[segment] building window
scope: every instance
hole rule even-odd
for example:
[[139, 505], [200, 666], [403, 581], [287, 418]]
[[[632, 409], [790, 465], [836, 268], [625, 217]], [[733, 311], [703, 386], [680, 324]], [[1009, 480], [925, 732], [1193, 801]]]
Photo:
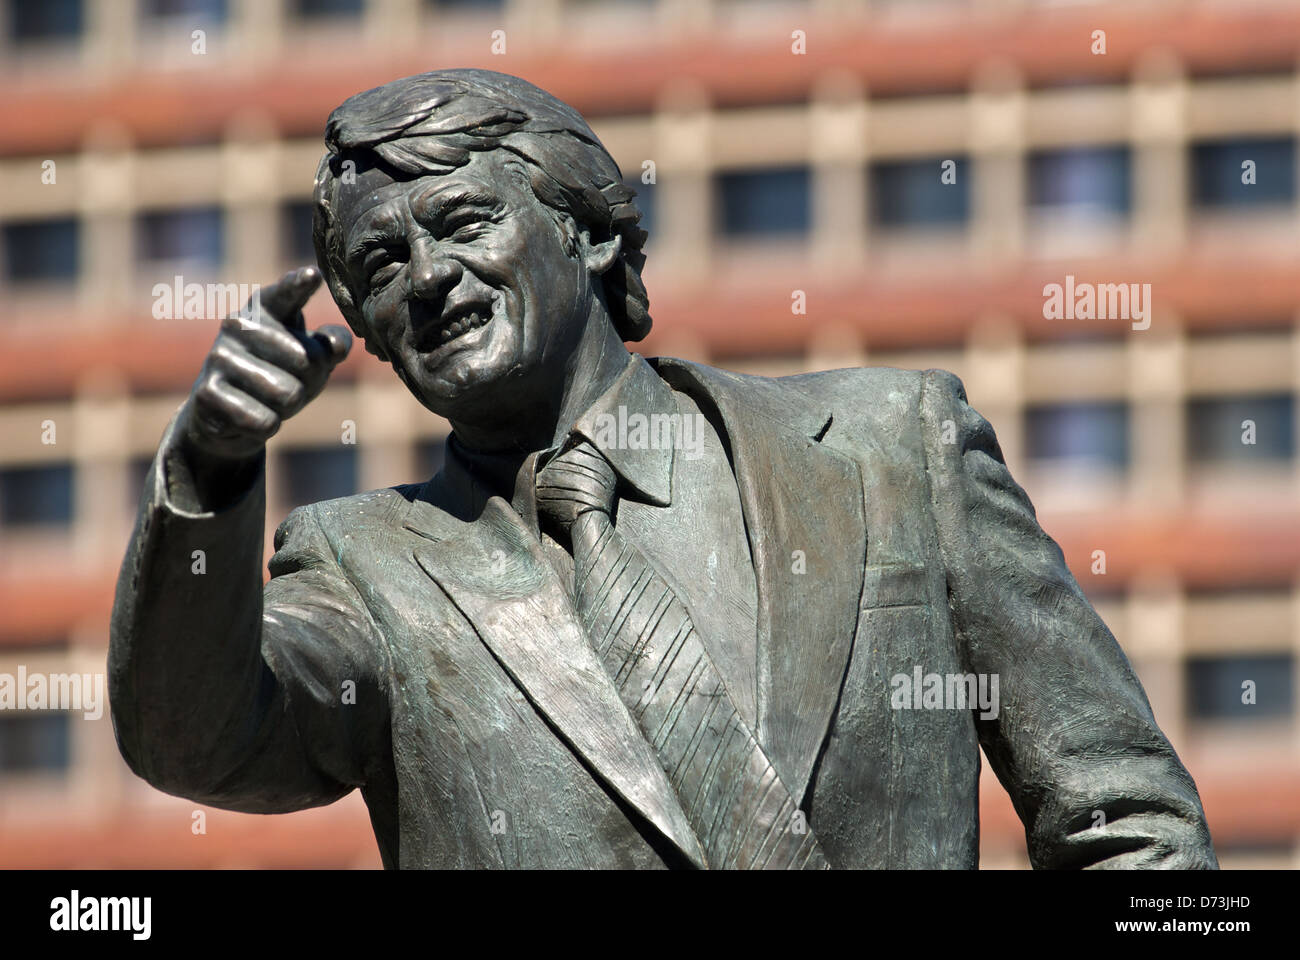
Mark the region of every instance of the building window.
[[725, 236], [737, 238], [754, 238], [798, 235], [807, 233], [810, 221], [810, 175], [807, 167], [794, 167], [752, 171], [733, 171], [719, 174], [717, 178], [717, 222], [719, 231]]
[[70, 39], [78, 37], [84, 30], [83, 0], [8, 0], [8, 32], [10, 37], [19, 42]]
[[1041, 151], [1029, 154], [1029, 182], [1030, 202], [1032, 206], [1066, 210], [1084, 216], [1126, 215], [1130, 208], [1130, 154], [1126, 147], [1082, 147], [1061, 150]]
[[78, 221], [70, 218], [7, 223], [3, 229], [5, 277], [12, 283], [35, 283], [69, 281], [76, 277], [78, 270]]
[[194, 208], [148, 212], [141, 215], [139, 222], [139, 259], [145, 263], [163, 263], [179, 265], [202, 271], [218, 268], [223, 260], [224, 247], [222, 210], [217, 207], [198, 207]]
[[293, 0], [291, 8], [296, 16], [307, 18], [360, 15], [363, 5], [362, 0]]
[[1292, 716], [1294, 700], [1293, 657], [1289, 654], [1261, 654], [1224, 657], [1207, 657], [1189, 658], [1186, 665], [1188, 714], [1197, 719], [1274, 719]]
[[874, 163], [869, 170], [873, 222], [883, 227], [917, 227], [951, 225], [965, 222], [969, 215], [969, 185], [970, 165], [964, 157], [936, 157]]
[[1198, 461], [1249, 462], [1287, 460], [1294, 456], [1294, 403], [1291, 394], [1258, 394], [1260, 395], [1201, 399], [1189, 401], [1187, 421], [1187, 448], [1192, 459]]
[[13, 527], [57, 525], [65, 526], [71, 523], [73, 511], [73, 470], [71, 464], [57, 464], [26, 467], [12, 467], [0, 470], [0, 524]]
[[143, 17], [153, 19], [170, 19], [183, 17], [197, 21], [205, 21], [211, 23], [225, 23], [229, 15], [228, 0], [145, 0], [142, 9]]
[[289, 508], [352, 495], [357, 492], [358, 476], [358, 465], [355, 445], [340, 445], [336, 447], [298, 449], [282, 452], [280, 456], [282, 468], [282, 501]]
[[6, 711], [0, 712], [0, 772], [27, 772], [67, 769], [70, 759], [70, 715], [63, 711]]
[[1026, 409], [1026, 449], [1031, 459], [1120, 468], [1127, 464], [1129, 456], [1129, 430], [1127, 406], [1121, 402], [1089, 402], [1042, 405]]
[[[1194, 144], [1192, 156], [1193, 196], [1196, 205], [1212, 208], [1288, 205], [1294, 202], [1296, 191], [1295, 140], [1289, 137], [1278, 138], [1247, 138]], [[1253, 164], [1253, 183], [1243, 183], [1249, 169], [1248, 164]]]
[[294, 264], [315, 264], [316, 256], [313, 237], [314, 204], [309, 200], [287, 202], [282, 208], [281, 224], [282, 228], [282, 246], [284, 259]]

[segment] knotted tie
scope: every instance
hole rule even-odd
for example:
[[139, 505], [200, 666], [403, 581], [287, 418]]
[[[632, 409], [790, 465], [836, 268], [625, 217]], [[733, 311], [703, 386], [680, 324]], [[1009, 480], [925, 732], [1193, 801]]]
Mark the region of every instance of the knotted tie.
[[713, 868], [764, 869], [824, 869], [828, 866], [794, 799], [733, 704], [680, 599], [637, 548], [615, 530], [611, 515], [615, 501], [616, 476], [611, 465], [588, 441], [581, 441], [546, 464], [537, 474], [538, 515], [556, 524], [571, 539], [577, 604], [588, 636], [624, 701], [656, 751]]

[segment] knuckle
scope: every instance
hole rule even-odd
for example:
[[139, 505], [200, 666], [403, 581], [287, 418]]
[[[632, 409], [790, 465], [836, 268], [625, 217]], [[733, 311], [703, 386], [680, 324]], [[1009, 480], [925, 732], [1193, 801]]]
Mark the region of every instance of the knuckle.
[[306, 399], [306, 388], [301, 382], [295, 382], [284, 387], [282, 391], [282, 402], [285, 406], [294, 407], [298, 406], [304, 403]]
[[311, 362], [308, 353], [301, 343], [294, 340], [287, 343], [284, 355], [285, 368], [296, 374], [302, 374], [311, 368]]
[[275, 434], [279, 429], [282, 422], [281, 418], [272, 411], [268, 410], [264, 410], [257, 415], [255, 419], [255, 427], [258, 433], [265, 437], [269, 437]]
[[232, 340], [223, 336], [214, 345], [210, 353], [210, 357], [214, 364], [220, 368], [228, 369], [237, 362], [241, 352]]
[[194, 391], [195, 402], [201, 406], [210, 408], [223, 404], [223, 397], [217, 376], [210, 375], [202, 379]]

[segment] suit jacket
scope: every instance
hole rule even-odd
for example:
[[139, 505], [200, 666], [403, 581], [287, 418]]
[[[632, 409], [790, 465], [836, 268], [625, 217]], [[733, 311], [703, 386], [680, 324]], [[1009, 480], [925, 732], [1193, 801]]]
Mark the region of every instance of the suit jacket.
[[[1158, 726], [1128, 661], [1081, 591], [1006, 466], [990, 425], [969, 407], [959, 379], [941, 370], [845, 369], [770, 380], [662, 358], [654, 370], [711, 416], [731, 455], [758, 586], [758, 739], [802, 806], [828, 860], [835, 867], [977, 867], [980, 746], [1023, 821], [1034, 867], [1217, 867], [1196, 787]], [[169, 431], [151, 473], [118, 585], [109, 660], [111, 710], [120, 749], [132, 769], [160, 789], [217, 807], [269, 814], [329, 803], [361, 788], [386, 867], [648, 867], [708, 865], [660, 764], [588, 644], [572, 601], [533, 533], [500, 497], [471, 512], [439, 478], [298, 508], [279, 526], [266, 587], [260, 577], [264, 507], [262, 479], [221, 513], [194, 514], [177, 505], [168, 475]], [[898, 709], [891, 678], [922, 673], [997, 675], [1000, 701], [995, 718], [970, 709]], [[205, 551], [206, 574], [193, 573], [195, 550]]]

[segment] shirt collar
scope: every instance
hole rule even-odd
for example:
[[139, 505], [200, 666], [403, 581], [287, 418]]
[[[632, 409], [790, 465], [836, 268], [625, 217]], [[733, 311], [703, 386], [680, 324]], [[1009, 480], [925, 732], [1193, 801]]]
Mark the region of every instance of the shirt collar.
[[681, 416], [672, 390], [640, 355], [633, 353], [617, 380], [577, 419], [571, 432], [591, 442], [611, 464], [625, 487], [639, 499], [658, 506], [668, 506], [671, 501], [671, 486], [675, 449], [680, 441]]
[[[636, 499], [660, 506], [669, 506], [675, 447], [681, 440], [680, 416], [673, 391], [641, 356], [633, 353], [616, 381], [578, 418], [570, 432], [589, 440], [613, 466], [625, 491]], [[507, 497], [513, 487], [515, 500], [523, 506], [520, 488], [530, 485], [537, 461], [545, 462], [559, 450], [550, 450], [527, 457], [520, 468], [519, 455], [482, 453], [463, 446], [453, 432], [448, 441], [446, 461], [439, 479], [456, 501], [467, 507], [470, 517], [477, 514], [493, 490]]]

